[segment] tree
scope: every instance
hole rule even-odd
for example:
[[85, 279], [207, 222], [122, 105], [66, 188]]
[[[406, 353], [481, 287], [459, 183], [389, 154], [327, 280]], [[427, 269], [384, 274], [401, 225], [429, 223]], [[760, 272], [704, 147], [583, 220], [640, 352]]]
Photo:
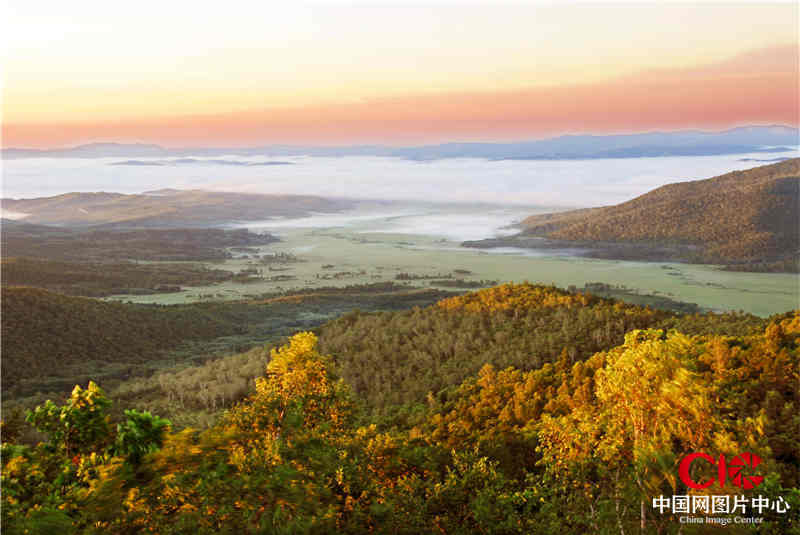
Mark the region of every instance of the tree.
[[544, 466], [570, 479], [571, 475], [591, 473], [603, 477], [619, 511], [621, 504], [625, 477], [631, 477], [639, 492], [640, 528], [643, 533], [647, 525], [645, 504], [647, 497], [657, 492], [666, 484], [674, 490], [676, 486], [675, 467], [680, 455], [706, 446], [714, 440], [713, 432], [718, 425], [711, 400], [709, 386], [686, 365], [696, 359], [703, 348], [684, 335], [673, 333], [666, 336], [660, 329], [628, 332], [624, 344], [604, 354], [606, 365], [595, 374], [595, 402], [578, 404], [571, 413], [560, 417], [544, 416], [540, 428]]
[[111, 404], [102, 389], [91, 380], [85, 390], [76, 385], [65, 405], [58, 407], [50, 400], [27, 413], [26, 420], [38, 430], [48, 435], [51, 444], [64, 451], [68, 458], [78, 454], [99, 451], [109, 437], [110, 431], [107, 410]]
[[132, 465], [138, 465], [145, 454], [150, 453], [158, 449], [163, 445], [165, 434], [169, 429], [170, 422], [146, 411], [125, 410], [126, 420], [117, 425], [117, 433], [113, 450], [115, 455], [124, 456]]

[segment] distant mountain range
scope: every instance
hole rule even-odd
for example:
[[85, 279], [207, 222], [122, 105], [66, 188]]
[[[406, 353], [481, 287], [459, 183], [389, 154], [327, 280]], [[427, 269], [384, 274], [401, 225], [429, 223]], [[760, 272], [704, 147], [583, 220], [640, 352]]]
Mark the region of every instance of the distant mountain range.
[[682, 260], [715, 264], [726, 263], [730, 269], [769, 271], [797, 271], [800, 252], [800, 157], [782, 162], [730, 173], [709, 179], [669, 184], [619, 205], [530, 216], [522, 222], [523, 233], [514, 237], [465, 243], [464, 245], [479, 248], [503, 246], [533, 247], [574, 246], [585, 247], [593, 251], [588, 256], [650, 260]]
[[[194, 156], [215, 157], [226, 155], [249, 156], [374, 156], [397, 157], [415, 160], [430, 160], [446, 158], [481, 158], [493, 160], [520, 159], [577, 159], [673, 156], [694, 156], [751, 153], [771, 153], [798, 149], [800, 133], [797, 128], [774, 125], [740, 127], [720, 132], [687, 131], [618, 135], [567, 135], [543, 140], [503, 143], [451, 143], [406, 147], [392, 147], [377, 145], [365, 145], [338, 147], [275, 145], [247, 148], [167, 148], [151, 144], [94, 143], [61, 149], [41, 149], [7, 148], [2, 150], [2, 158], [9, 159], [45, 157], [98, 158], [114, 157], [127, 158], [160, 158]], [[121, 165], [145, 165], [140, 162], [120, 162]]]

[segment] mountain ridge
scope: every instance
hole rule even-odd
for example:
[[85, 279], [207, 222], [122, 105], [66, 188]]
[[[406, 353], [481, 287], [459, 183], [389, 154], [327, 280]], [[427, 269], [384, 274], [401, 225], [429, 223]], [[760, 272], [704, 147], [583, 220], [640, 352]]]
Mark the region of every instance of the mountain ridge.
[[36, 149], [11, 147], [2, 149], [2, 157], [6, 159], [45, 157], [103, 158], [108, 157], [160, 157], [237, 155], [242, 156], [373, 156], [396, 157], [417, 160], [463, 157], [495, 159], [567, 159], [736, 154], [750, 152], [773, 152], [793, 150], [799, 145], [800, 132], [797, 128], [783, 125], [750, 125], [714, 132], [695, 130], [604, 135], [588, 134], [570, 134], [537, 140], [528, 140], [512, 142], [458, 142], [398, 147], [379, 145], [324, 146], [274, 145], [255, 147], [222, 148], [214, 147], [186, 148], [168, 148], [153, 144], [91, 143], [68, 148]]
[[309, 195], [290, 195], [220, 192], [197, 190], [177, 190], [167, 189], [138, 194], [129, 194], [105, 192], [73, 192], [47, 197], [24, 199], [1, 198], [0, 205], [3, 211], [25, 215], [23, 221], [36, 224], [89, 226], [94, 225], [140, 227], [156, 227], [204, 226], [240, 220], [258, 220], [281, 216], [302, 216], [316, 211], [325, 212], [335, 212], [352, 206], [352, 202], [340, 199], [332, 199]]

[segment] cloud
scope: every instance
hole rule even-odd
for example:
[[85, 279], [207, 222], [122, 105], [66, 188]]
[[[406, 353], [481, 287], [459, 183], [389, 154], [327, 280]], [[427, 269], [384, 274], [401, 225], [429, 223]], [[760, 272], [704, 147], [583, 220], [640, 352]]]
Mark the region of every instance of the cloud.
[[155, 117], [132, 120], [108, 120], [55, 124], [4, 124], [4, 146], [53, 146], [100, 140], [155, 142], [170, 146], [234, 146], [276, 143], [322, 144], [376, 143], [408, 144], [458, 140], [500, 140], [541, 137], [567, 132], [631, 132], [657, 129], [720, 128], [744, 124], [779, 124], [798, 125], [798, 53], [796, 45], [788, 44], [753, 50], [716, 63], [687, 68], [655, 69], [598, 83], [543, 87], [514, 91], [420, 94], [345, 103], [166, 118]]

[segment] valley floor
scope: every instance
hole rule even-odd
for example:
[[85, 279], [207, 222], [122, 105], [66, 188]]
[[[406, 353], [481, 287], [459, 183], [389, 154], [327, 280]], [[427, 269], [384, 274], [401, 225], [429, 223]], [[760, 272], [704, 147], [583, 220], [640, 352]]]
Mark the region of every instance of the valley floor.
[[[638, 291], [698, 305], [712, 311], [743, 311], [763, 316], [784, 312], [797, 307], [800, 299], [800, 280], [796, 274], [731, 272], [709, 265], [591, 259], [575, 256], [572, 250], [470, 249], [458, 246], [460, 242], [432, 235], [371, 232], [371, 221], [341, 227], [323, 228], [280, 228], [281, 242], [255, 248], [250, 253], [237, 253], [236, 258], [222, 262], [208, 263], [210, 267], [238, 272], [250, 268], [260, 269], [262, 278], [245, 284], [229, 281], [209, 286], [189, 287], [178, 293], [135, 296], [113, 296], [112, 299], [145, 303], [173, 304], [215, 299], [239, 299], [274, 291], [395, 281], [400, 273], [427, 278], [410, 281], [436, 287], [439, 274], [452, 274], [453, 278], [466, 280], [465, 289], [495, 282], [528, 281], [567, 287], [596, 282], [624, 286]], [[264, 264], [253, 256], [272, 255], [285, 252], [294, 256], [296, 262]]]

